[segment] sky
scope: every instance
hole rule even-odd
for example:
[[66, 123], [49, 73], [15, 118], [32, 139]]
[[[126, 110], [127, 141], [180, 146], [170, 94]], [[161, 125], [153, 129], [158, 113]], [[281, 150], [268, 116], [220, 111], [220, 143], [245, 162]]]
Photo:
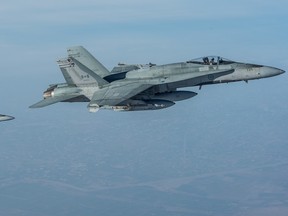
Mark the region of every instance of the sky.
[[287, 74], [267, 79], [228, 84], [205, 86], [200, 90], [194, 87], [189, 89], [198, 93], [196, 97], [178, 103], [169, 109], [147, 112], [121, 112], [103, 111], [93, 114], [88, 112], [86, 103], [74, 104], [61, 103], [40, 109], [28, 109], [30, 105], [42, 99], [42, 93], [51, 83], [63, 83], [64, 79], [56, 63], [57, 58], [66, 57], [66, 47], [82, 45], [110, 70], [118, 63], [151, 63], [162, 64], [185, 61], [207, 55], [217, 55], [237, 61], [273, 66], [287, 71], [288, 65], [287, 23], [288, 17], [287, 10], [288, 2], [283, 0], [270, 1], [266, 0], [219, 1], [205, 0], [201, 1], [175, 0], [146, 1], [128, 0], [119, 1], [105, 0], [59, 1], [12, 0], [0, 2], [0, 89], [0, 113], [15, 116], [15, 120], [0, 124], [0, 215], [140, 215], [233, 215], [237, 216], [264, 215], [288, 215], [287, 156], [288, 125]]

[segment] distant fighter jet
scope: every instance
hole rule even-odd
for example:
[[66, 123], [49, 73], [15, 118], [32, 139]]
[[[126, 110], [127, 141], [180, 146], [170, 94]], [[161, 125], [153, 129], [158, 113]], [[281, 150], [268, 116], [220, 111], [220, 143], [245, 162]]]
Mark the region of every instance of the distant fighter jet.
[[0, 114], [0, 121], [4, 121], [13, 120], [14, 118], [14, 117], [6, 115], [4, 115]]
[[238, 81], [245, 81], [275, 76], [284, 73], [282, 69], [261, 65], [251, 64], [232, 61], [218, 56], [209, 56], [184, 62], [161, 65], [150, 64], [144, 65], [133, 65], [119, 64], [110, 72], [85, 49], [81, 46], [68, 48], [68, 57], [57, 61], [66, 81], [64, 84], [52, 84], [44, 93], [44, 99], [29, 108], [37, 108], [42, 107], [59, 102], [89, 102], [88, 106], [89, 112], [95, 112], [101, 109], [110, 109], [117, 111], [155, 110], [169, 107], [175, 104], [175, 101], [179, 101], [188, 99], [197, 95], [197, 93], [189, 91], [178, 90], [179, 88], [212, 84], [233, 82]]

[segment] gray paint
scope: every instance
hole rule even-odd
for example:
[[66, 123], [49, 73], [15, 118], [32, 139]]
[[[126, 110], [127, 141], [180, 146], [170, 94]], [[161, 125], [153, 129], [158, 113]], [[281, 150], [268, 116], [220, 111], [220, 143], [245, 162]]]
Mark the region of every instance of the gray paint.
[[[226, 83], [240, 81], [245, 81], [270, 77], [284, 73], [283, 70], [273, 67], [232, 61], [218, 56], [209, 56], [184, 62], [161, 65], [150, 64], [146, 65], [125, 65], [121, 64], [115, 67], [111, 73], [82, 46], [68, 48], [68, 58], [57, 61], [67, 83], [63, 85], [53, 85], [44, 92], [44, 100], [43, 100], [29, 107], [34, 108], [42, 107], [59, 102], [81, 102], [89, 100], [88, 108], [90, 112], [95, 112], [101, 109], [110, 109], [118, 111], [152, 110], [166, 108], [174, 105], [174, 102], [187, 99], [196, 95], [196, 92], [188, 92], [178, 91], [179, 88], [221, 83]], [[83, 101], [83, 97], [87, 99]], [[157, 98], [157, 102], [153, 101]]]

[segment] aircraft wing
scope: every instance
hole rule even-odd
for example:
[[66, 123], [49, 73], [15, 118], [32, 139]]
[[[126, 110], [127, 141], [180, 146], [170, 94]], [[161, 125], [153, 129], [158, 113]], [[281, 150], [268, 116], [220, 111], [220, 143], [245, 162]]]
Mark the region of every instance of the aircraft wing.
[[[100, 106], [106, 105], [113, 106], [117, 105], [126, 100], [146, 90], [150, 87], [155, 85], [159, 85], [159, 81], [155, 80], [155, 82], [151, 80], [150, 79], [148, 83], [147, 80], [143, 80], [143, 82], [136, 81], [124, 82], [113, 82], [113, 84], [100, 89], [95, 92], [89, 104], [89, 106], [93, 106], [93, 104], [98, 104], [96, 105]], [[235, 70], [231, 69], [233, 70], [217, 70], [209, 73], [205, 72], [203, 72], [195, 73], [191, 78], [191, 74], [187, 74], [187, 77], [180, 77], [180, 80], [175, 74], [174, 79], [173, 79], [167, 82], [172, 82], [170, 83], [182, 81], [187, 79], [191, 79], [198, 78], [202, 76], [207, 76], [211, 74], [213, 74], [213, 80], [214, 78], [215, 77], [222, 76], [233, 72]]]
[[113, 106], [118, 104], [138, 94], [152, 86], [151, 84], [135, 82], [128, 82], [130, 83], [125, 82], [125, 83], [120, 82], [115, 85], [115, 82], [114, 84], [98, 90], [95, 92], [89, 105], [97, 104], [98, 106], [107, 105]]
[[76, 97], [80, 95], [76, 94], [72, 95], [66, 95], [51, 97], [44, 99], [40, 101], [35, 104], [32, 105], [28, 108], [39, 108], [43, 107], [59, 102], [71, 99]]

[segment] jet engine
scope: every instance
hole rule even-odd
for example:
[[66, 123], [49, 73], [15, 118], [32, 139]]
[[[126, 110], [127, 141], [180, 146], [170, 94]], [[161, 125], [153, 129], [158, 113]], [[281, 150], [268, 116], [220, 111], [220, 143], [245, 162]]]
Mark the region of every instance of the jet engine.
[[52, 85], [45, 91], [44, 91], [43, 95], [44, 99], [57, 96], [60, 96], [74, 94], [81, 92], [81, 90], [76, 87], [72, 86], [65, 85], [61, 86], [57, 85]]

